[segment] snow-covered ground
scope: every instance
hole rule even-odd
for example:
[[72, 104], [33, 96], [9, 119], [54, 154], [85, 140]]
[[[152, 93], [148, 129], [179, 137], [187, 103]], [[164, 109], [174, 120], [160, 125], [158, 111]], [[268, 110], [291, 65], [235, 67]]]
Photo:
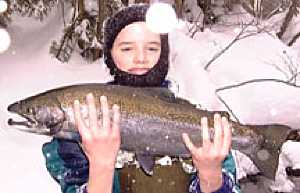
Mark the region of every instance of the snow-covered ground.
[[75, 55], [69, 63], [62, 64], [49, 54], [49, 48], [50, 42], [60, 36], [63, 28], [60, 12], [53, 12], [45, 22], [41, 23], [32, 19], [20, 18], [16, 18], [17, 22], [13, 23], [8, 29], [12, 41], [9, 49], [4, 53], [0, 54], [0, 64], [1, 68], [0, 75], [0, 86], [1, 90], [0, 105], [0, 148], [1, 160], [0, 169], [1, 193], [36, 193], [40, 192], [49, 193], [60, 192], [59, 187], [46, 171], [44, 159], [41, 150], [42, 144], [50, 139], [43, 136], [37, 136], [24, 133], [11, 129], [7, 124], [8, 114], [6, 110], [8, 104], [22, 98], [54, 87], [82, 82], [99, 82], [108, 80], [108, 75], [104, 69], [100, 66], [101, 61], [91, 64], [85, 62]]
[[[205, 66], [212, 57], [228, 45], [241, 29], [233, 28], [227, 31], [221, 30], [207, 30], [196, 34], [193, 40], [184, 35], [183, 30], [179, 30], [170, 34], [171, 55], [170, 59], [172, 62], [169, 77], [177, 82], [179, 86], [179, 96], [185, 97], [207, 109], [214, 110], [227, 109], [219, 99], [223, 100], [228, 105], [237, 119], [244, 123], [264, 124], [269, 123], [283, 123], [295, 128], [299, 128], [300, 122], [300, 97], [299, 82], [293, 75], [299, 71], [299, 55], [300, 47], [297, 43], [291, 49], [268, 33], [263, 33], [238, 41], [223, 54], [219, 57], [204, 71]], [[57, 39], [62, 33], [63, 25], [59, 11], [53, 11], [43, 23], [31, 19], [16, 17], [7, 30], [11, 37], [11, 44], [8, 50], [0, 55], [0, 87], [1, 91], [0, 104], [0, 150], [1, 160], [0, 169], [1, 193], [48, 193], [60, 192], [59, 187], [47, 172], [41, 150], [42, 144], [50, 139], [46, 137], [23, 133], [15, 130], [7, 125], [7, 120], [10, 115], [6, 110], [7, 105], [24, 97], [30, 96], [48, 89], [64, 85], [87, 82], [104, 82], [110, 79], [107, 70], [103, 67], [101, 59], [92, 64], [84, 61], [74, 53], [69, 63], [61, 63], [49, 54], [49, 48], [51, 41]], [[295, 152], [299, 144], [294, 142], [291, 149], [287, 147], [286, 154], [290, 161], [287, 165], [296, 166], [300, 159]], [[257, 82], [235, 86], [246, 81], [251, 81], [255, 79], [276, 79], [287, 82], [291, 80], [292, 84], [270, 81]], [[285, 177], [281, 175], [283, 182], [287, 182]], [[226, 89], [227, 86], [234, 86], [233, 88]]]

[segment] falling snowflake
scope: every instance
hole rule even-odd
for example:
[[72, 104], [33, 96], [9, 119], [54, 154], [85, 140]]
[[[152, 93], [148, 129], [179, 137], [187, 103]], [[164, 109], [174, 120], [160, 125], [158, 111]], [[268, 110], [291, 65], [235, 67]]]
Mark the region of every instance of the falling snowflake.
[[7, 11], [8, 7], [8, 5], [6, 1], [2, 0], [0, 0], [0, 13], [3, 13]]
[[1, 41], [0, 48], [0, 53], [2, 53], [6, 51], [9, 47], [11, 43], [10, 35], [9, 34], [5, 29], [1, 28], [0, 29], [0, 43]]

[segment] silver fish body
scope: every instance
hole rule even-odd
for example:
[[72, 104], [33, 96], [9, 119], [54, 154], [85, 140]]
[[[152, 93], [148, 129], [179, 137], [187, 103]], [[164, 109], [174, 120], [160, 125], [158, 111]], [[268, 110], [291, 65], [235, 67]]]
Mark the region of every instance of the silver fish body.
[[[85, 105], [85, 97], [87, 93], [93, 93], [96, 99], [103, 95], [107, 97], [110, 104], [119, 104], [121, 113], [121, 149], [134, 152], [147, 160], [150, 157], [166, 155], [180, 157], [190, 157], [190, 154], [183, 142], [182, 137], [182, 133], [188, 133], [195, 144], [202, 145], [202, 137], [200, 125], [201, 117], [207, 117], [211, 128], [213, 125], [213, 117], [214, 113], [219, 113], [223, 116], [229, 117], [228, 113], [224, 112], [212, 112], [198, 109], [187, 101], [176, 97], [166, 89], [162, 88], [136, 88], [116, 85], [94, 84], [84, 84], [63, 87], [52, 89], [9, 105], [8, 111], [16, 113], [26, 119], [20, 122], [9, 119], [9, 125], [23, 125], [23, 131], [80, 141], [80, 137], [74, 123], [74, 119], [71, 111], [74, 100], [78, 99]], [[231, 121], [233, 127], [232, 148], [239, 150], [249, 156], [263, 173], [268, 177], [274, 178], [278, 162], [278, 158], [281, 145], [286, 139], [291, 130], [288, 126], [282, 125], [244, 125]], [[99, 118], [101, 116], [100, 105], [98, 100], [96, 104], [98, 110]], [[87, 116], [87, 113], [83, 104], [82, 111], [83, 116]], [[146, 170], [151, 170], [152, 166], [150, 168], [145, 165]], [[210, 130], [211, 136], [213, 136], [213, 129]]]

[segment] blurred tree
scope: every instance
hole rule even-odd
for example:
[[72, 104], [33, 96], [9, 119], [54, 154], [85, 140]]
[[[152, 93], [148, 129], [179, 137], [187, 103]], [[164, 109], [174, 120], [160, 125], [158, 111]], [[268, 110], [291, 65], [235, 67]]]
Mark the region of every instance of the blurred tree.
[[[280, 38], [281, 39], [285, 32], [291, 22], [293, 18], [294, 17], [298, 15], [299, 14], [300, 6], [300, 1], [298, 0], [290, 0], [292, 1], [290, 5], [287, 13], [285, 17], [282, 25], [279, 32], [277, 34], [278, 38]], [[293, 45], [291, 44], [294, 42], [297, 38], [293, 40], [292, 39], [292, 43], [290, 41], [289, 45]], [[295, 37], [297, 37], [296, 35]]]
[[[8, 2], [8, 9], [4, 12], [0, 14], [0, 27], [7, 27], [11, 22], [13, 14], [36, 19], [42, 22], [50, 14], [51, 10], [60, 8], [62, 12], [64, 24], [64, 29], [61, 38], [52, 41], [50, 48], [50, 53], [54, 55], [57, 59], [63, 62], [67, 62], [74, 51], [79, 52], [86, 60], [93, 61], [101, 57], [102, 51], [102, 29], [103, 23], [106, 17], [113, 14], [122, 7], [126, 6], [133, 3], [152, 3], [156, 0], [2, 0]], [[240, 4], [250, 13], [261, 18], [267, 17], [285, 9], [289, 8], [287, 15], [279, 33], [277, 37], [281, 37], [285, 31], [292, 17], [298, 14], [300, 4], [300, 0], [193, 0], [194, 3], [191, 3], [192, 0], [159, 0], [163, 2], [171, 3], [174, 7], [179, 18], [186, 20], [194, 25], [191, 29], [193, 34], [203, 30], [216, 22], [230, 11], [232, 11], [233, 4]], [[221, 13], [219, 6], [228, 7], [227, 12]], [[215, 12], [216, 8], [219, 10], [217, 14]], [[294, 38], [295, 39], [299, 38], [299, 35]], [[288, 2], [292, 2], [290, 5]]]
[[7, 1], [9, 2], [9, 6], [12, 11], [12, 12], [16, 12], [22, 16], [26, 16], [35, 18], [41, 20], [41, 21], [48, 15], [52, 8], [53, 8], [57, 5], [58, 1], [59, 0], [10, 0], [12, 1]]
[[[280, 12], [282, 12], [286, 10], [292, 0], [240, 0], [240, 2], [244, 9], [249, 13], [258, 18], [263, 19], [267, 19]], [[297, 1], [299, 0], [295, 0]]]
[[0, 27], [2, 27], [6, 28], [8, 24], [11, 20], [11, 14], [12, 12], [10, 4], [12, 4], [8, 1], [6, 1], [7, 5], [7, 7], [6, 11], [2, 12], [0, 12]]
[[[73, 16], [71, 20], [65, 27], [64, 33], [62, 37], [59, 42], [53, 41], [49, 51], [58, 59], [63, 62], [67, 62], [70, 58], [73, 51], [77, 48], [77, 49], [83, 57], [89, 61], [93, 61], [101, 57], [102, 51], [102, 28], [104, 20], [107, 16], [112, 14], [116, 11], [123, 6], [122, 1], [108, 0], [73, 0], [74, 3]], [[88, 11], [87, 7], [88, 3], [93, 8]]]

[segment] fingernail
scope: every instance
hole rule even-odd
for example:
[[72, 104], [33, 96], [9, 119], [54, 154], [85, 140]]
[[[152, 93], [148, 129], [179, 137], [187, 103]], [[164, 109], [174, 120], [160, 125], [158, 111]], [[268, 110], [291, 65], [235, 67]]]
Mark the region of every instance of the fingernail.
[[89, 93], [85, 96], [90, 99], [93, 98], [93, 93]]
[[114, 110], [119, 110], [121, 108], [116, 104], [114, 104], [113, 107]]
[[207, 121], [207, 117], [203, 117], [202, 116], [201, 121]]
[[227, 121], [227, 118], [223, 116], [221, 119], [223, 120], [221, 121]]
[[219, 113], [215, 113], [214, 116], [214, 118], [219, 118], [220, 116], [220, 114]]
[[107, 97], [102, 95], [100, 98], [101, 101], [107, 100]]
[[79, 100], [74, 100], [74, 105], [79, 105], [80, 104]]

